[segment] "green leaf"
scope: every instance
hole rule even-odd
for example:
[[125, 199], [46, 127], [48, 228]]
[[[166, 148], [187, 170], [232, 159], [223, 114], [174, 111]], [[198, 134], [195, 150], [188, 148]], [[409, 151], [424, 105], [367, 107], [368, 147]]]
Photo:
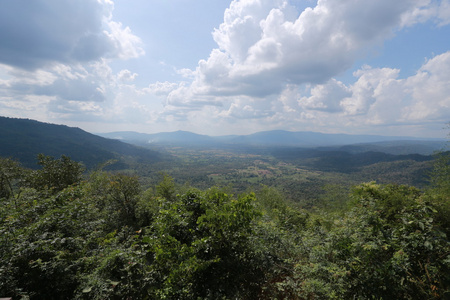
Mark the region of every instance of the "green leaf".
[[424, 230], [424, 224], [421, 222], [418, 223], [420, 228], [423, 230]]

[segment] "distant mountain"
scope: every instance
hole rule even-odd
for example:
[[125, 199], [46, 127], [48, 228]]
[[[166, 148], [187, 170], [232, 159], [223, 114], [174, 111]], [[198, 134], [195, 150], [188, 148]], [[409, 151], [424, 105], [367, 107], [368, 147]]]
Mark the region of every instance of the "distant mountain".
[[[369, 143], [406, 140], [424, 140], [419, 138], [392, 136], [364, 135], [334, 134], [329, 134], [314, 132], [294, 132], [279, 130], [267, 131], [246, 135], [236, 137], [230, 140], [230, 142], [240, 144], [260, 145], [269, 146], [285, 146], [308, 147], [330, 146], [341, 145], [346, 145], [360, 143]], [[437, 139], [432, 140], [436, 141]]]
[[87, 132], [77, 128], [40, 122], [32, 120], [0, 117], [0, 157], [10, 157], [19, 160], [24, 166], [31, 167], [36, 167], [36, 160], [37, 154], [41, 153], [58, 158], [62, 155], [68, 155], [72, 160], [83, 162], [86, 167], [90, 168], [111, 159], [120, 159], [124, 157], [133, 157], [133, 159], [149, 162], [154, 162], [161, 159], [161, 153], [122, 142], [117, 140], [104, 138]]
[[104, 137], [120, 139], [120, 140], [141, 145], [166, 145], [189, 146], [242, 147], [252, 146], [257, 147], [341, 147], [337, 150], [355, 153], [371, 151], [376, 151], [393, 154], [404, 154], [417, 153], [426, 155], [438, 150], [444, 146], [445, 141], [440, 139], [424, 139], [408, 137], [401, 137], [369, 135], [329, 134], [313, 132], [295, 132], [278, 130], [254, 133], [249, 135], [235, 135], [212, 137], [214, 136], [201, 135], [185, 131], [168, 132], [164, 133], [150, 134], [131, 132], [118, 132], [98, 134]]
[[192, 146], [210, 144], [214, 144], [218, 141], [214, 138], [206, 135], [202, 135], [180, 130], [180, 131], [151, 134], [140, 133], [127, 131], [120, 132], [102, 133], [97, 135], [107, 138], [116, 139], [135, 144], [142, 145], [156, 144], [159, 145], [181, 145]]

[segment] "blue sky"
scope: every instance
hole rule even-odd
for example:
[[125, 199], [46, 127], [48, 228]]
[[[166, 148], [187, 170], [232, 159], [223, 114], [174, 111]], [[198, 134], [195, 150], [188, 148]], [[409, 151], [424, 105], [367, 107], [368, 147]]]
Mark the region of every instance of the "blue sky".
[[40, 121], [79, 127], [90, 132], [133, 131], [150, 133], [183, 130], [210, 135], [243, 134], [275, 129], [335, 133], [392, 135], [445, 138], [448, 133], [444, 126], [450, 121], [450, 0], [243, 0], [239, 1], [205, 0], [17, 0], [0, 2], [0, 116], [36, 119]]

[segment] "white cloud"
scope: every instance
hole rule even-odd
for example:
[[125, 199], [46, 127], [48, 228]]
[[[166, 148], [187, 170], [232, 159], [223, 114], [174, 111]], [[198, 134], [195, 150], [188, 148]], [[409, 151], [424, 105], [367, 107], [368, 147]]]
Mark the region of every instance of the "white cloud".
[[114, 54], [118, 56], [119, 58], [124, 59], [136, 58], [145, 54], [145, 52], [142, 47], [142, 42], [140, 38], [132, 33], [130, 28], [128, 27], [123, 28], [122, 23], [109, 20], [106, 22], [111, 32], [105, 31], [103, 32], [108, 36], [115, 46], [115, 50]]
[[317, 85], [311, 88], [311, 97], [302, 97], [299, 101], [299, 105], [307, 109], [314, 110], [318, 110], [330, 112], [338, 112], [343, 110], [340, 104], [342, 99], [350, 95], [350, 89], [341, 82], [334, 79], [332, 79], [325, 84]]
[[39, 70], [29, 71], [21, 69], [17, 69], [6, 65], [0, 65], [4, 72], [8, 75], [9, 79], [3, 80], [3, 85], [9, 88], [19, 90], [21, 87], [29, 85], [40, 86], [47, 86], [52, 84], [57, 80], [58, 76], [52, 72], [44, 70]]
[[405, 84], [410, 91], [413, 102], [412, 105], [404, 107], [403, 112], [403, 118], [406, 120], [416, 121], [433, 120], [448, 120], [450, 115], [450, 51], [437, 56], [427, 61], [419, 70], [416, 75], [411, 77], [406, 80]]
[[125, 59], [134, 58], [144, 55], [141, 39], [133, 34], [130, 29], [113, 19], [114, 2], [107, 0], [79, 0], [75, 1], [63, 0], [59, 1], [43, 0], [28, 1], [18, 0], [2, 3], [0, 11], [0, 26], [5, 29], [0, 31], [0, 72], [0, 106], [4, 108], [2, 114], [15, 115], [11, 111], [14, 102], [19, 106], [26, 106], [30, 112], [35, 111], [37, 116], [47, 112], [47, 118], [74, 119], [78, 118], [89, 119], [103, 117], [107, 120], [112, 113], [111, 105], [116, 93], [120, 94], [122, 90], [136, 89], [131, 83], [138, 76], [125, 68], [115, 74], [110, 65], [113, 59]]
[[315, 6], [298, 13], [287, 1], [252, 0], [232, 1], [224, 16], [224, 22], [212, 34], [219, 48], [212, 50], [208, 58], [199, 62], [191, 84], [183, 84], [168, 94], [166, 113], [176, 115], [180, 121], [183, 115], [188, 121], [193, 112], [185, 108], [191, 108], [198, 112], [203, 111], [215, 112], [218, 119], [235, 120], [251, 119], [265, 128], [282, 124], [291, 128], [332, 125], [334, 130], [351, 126], [366, 128], [371, 125], [392, 124], [398, 125], [421, 122], [426, 118], [443, 121], [448, 114], [450, 77], [446, 73], [446, 53], [429, 60], [415, 75], [405, 79], [399, 78], [400, 69], [364, 67], [354, 73], [356, 80], [352, 85], [346, 85], [333, 77], [350, 68], [356, 60], [364, 57], [369, 49], [379, 45], [404, 27], [431, 20], [441, 27], [445, 23], [449, 0], [440, 1], [422, 0], [376, 1], [347, 0], [341, 1], [319, 0]]
[[166, 81], [164, 82], [158, 82], [151, 84], [146, 88], [143, 88], [144, 92], [159, 95], [163, 95], [167, 96], [170, 92], [174, 91], [179, 85], [179, 84]]
[[28, 118], [42, 120], [46, 120], [48, 115], [48, 104], [55, 100], [55, 97], [48, 96], [28, 95], [22, 95], [19, 97], [11, 97], [4, 94], [4, 90], [0, 89], [0, 108], [2, 115], [11, 116], [9, 117]]
[[118, 80], [122, 82], [129, 82], [134, 81], [134, 80], [138, 75], [137, 73], [133, 73], [129, 70], [125, 69], [122, 69], [117, 75]]
[[[122, 119], [124, 114], [129, 111], [128, 107], [135, 106], [132, 100], [140, 97], [146, 93], [134, 86], [132, 81], [136, 78], [137, 74], [125, 69], [115, 73], [104, 59], [90, 64], [69, 66], [60, 64], [45, 69], [25, 70], [4, 65], [5, 79], [0, 82], [0, 105], [2, 114], [14, 116], [18, 114], [13, 112], [15, 106], [16, 111], [21, 107], [26, 107], [25, 111], [21, 109], [23, 115], [32, 118], [34, 113], [43, 120], [49, 120], [54, 119], [90, 121], [109, 121], [115, 118], [117, 123]], [[137, 120], [138, 113], [134, 112], [132, 119]], [[137, 111], [144, 112], [141, 106]]]
[[[450, 114], [450, 51], [436, 56], [429, 60], [420, 68], [416, 74], [404, 79], [399, 78], [399, 69], [383, 68], [371, 68], [366, 66], [353, 74], [358, 78], [354, 85], [342, 88], [352, 94], [347, 97], [342, 97], [340, 104], [344, 112], [335, 116], [344, 120], [351, 120], [351, 124], [358, 126], [357, 124], [370, 124], [374, 125], [389, 124], [408, 124], [432, 122], [439, 122], [443, 124], [448, 121]], [[302, 99], [309, 101], [317, 96], [316, 87], [320, 91], [329, 89], [329, 83], [324, 86], [317, 86], [311, 90], [311, 97]], [[303, 106], [308, 110], [314, 110], [315, 107]], [[336, 84], [331, 80], [331, 86]]]
[[247, 0], [245, 1], [232, 1], [229, 8], [224, 12], [224, 21], [219, 27], [219, 29], [215, 29], [213, 33], [213, 37], [220, 49], [226, 53], [237, 63], [241, 63], [246, 60], [248, 49], [261, 39], [261, 33], [260, 22], [265, 18], [272, 9], [274, 7], [282, 5], [283, 1], [276, 0], [271, 1]]
[[70, 119], [76, 115], [78, 119], [80, 115], [89, 116], [93, 116], [98, 117], [102, 116], [104, 112], [102, 108], [98, 103], [92, 102], [68, 101], [56, 101], [52, 102], [50, 111], [54, 113], [58, 113], [60, 115], [67, 115], [66, 118]]
[[193, 78], [195, 77], [195, 73], [191, 69], [184, 68], [177, 70], [176, 68], [175, 72], [185, 78]]
[[190, 107], [193, 109], [207, 105], [214, 106], [220, 106], [222, 102], [218, 98], [207, 95], [201, 94], [194, 94], [191, 89], [183, 84], [181, 84], [178, 88], [170, 92], [167, 97], [166, 105], [178, 107]]
[[431, 19], [439, 26], [444, 26], [450, 24], [450, 0], [422, 0], [417, 2], [417, 4], [415, 8], [403, 14], [402, 19], [401, 26], [411, 26], [417, 23], [422, 23], [426, 22]]
[[265, 119], [269, 118], [275, 114], [275, 113], [272, 109], [270, 101], [266, 101], [262, 102], [257, 100], [257, 105], [255, 105], [255, 100], [249, 97], [242, 96], [230, 103], [228, 109], [221, 112], [219, 116], [227, 118], [244, 119]]
[[[28, 117], [48, 115], [52, 118], [114, 124], [117, 129], [120, 123], [161, 125], [164, 130], [184, 129], [212, 133], [248, 133], [262, 129], [318, 130], [327, 131], [365, 130], [386, 124], [398, 126], [428, 122], [447, 122], [450, 114], [450, 51], [428, 59], [412, 76], [401, 78], [401, 70], [387, 67], [379, 68], [364, 66], [354, 73], [354, 83], [344, 83], [336, 78], [373, 50], [405, 27], [427, 22], [434, 28], [450, 24], [450, 0], [328, 0], [308, 1], [312, 6], [300, 11], [288, 0], [234, 0], [224, 14], [224, 21], [211, 35], [218, 46], [193, 69], [180, 68], [164, 63], [167, 78], [152, 79], [152, 84], [142, 82], [150, 72], [143, 64], [152, 59], [133, 61], [126, 65], [113, 63], [114, 59], [130, 59], [145, 55], [142, 41], [125, 25], [113, 18], [114, 3], [109, 0], [89, 0], [67, 1], [36, 0], [25, 5], [25, 0], [8, 1], [8, 10], [0, 10], [0, 26], [10, 29], [0, 32], [0, 48], [0, 106], [2, 114], [18, 115], [17, 108], [29, 112], [21, 115]], [[178, 74], [179, 81], [168, 81]]]
[[441, 26], [447, 25], [450, 24], [450, 0], [442, 0], [438, 9], [437, 16], [439, 20], [438, 25]]
[[369, 110], [372, 104], [376, 101], [376, 97], [381, 94], [383, 90], [390, 82], [398, 77], [399, 70], [386, 68], [378, 69], [380, 68], [373, 69], [368, 66], [364, 66], [363, 68], [355, 72], [354, 74], [358, 79], [355, 84], [351, 87], [352, 95], [342, 100], [341, 105], [346, 114], [355, 115], [366, 114]]
[[432, 4], [422, 0], [400, 0], [393, 2], [389, 0], [370, 1], [350, 0], [341, 1], [325, 0], [318, 1], [316, 6], [299, 13], [288, 1], [276, 0], [234, 0], [225, 12], [224, 21], [212, 34], [219, 48], [212, 50], [208, 59], [199, 61], [199, 65], [194, 72], [195, 77], [191, 85], [182, 88], [186, 96], [183, 105], [188, 101], [187, 96], [207, 95], [220, 96], [241, 95], [264, 97], [282, 92], [286, 84], [324, 83], [352, 66], [356, 59], [362, 58], [370, 47], [380, 44], [407, 23], [411, 24], [424, 17], [413, 13], [417, 10], [423, 10]]
[[[208, 126], [208, 130], [223, 130], [223, 124], [227, 124], [227, 129], [233, 129], [239, 124], [245, 132], [249, 132], [249, 128], [275, 129], [280, 127], [292, 130], [320, 130], [326, 132], [346, 132], [350, 127], [352, 132], [384, 134], [405, 134], [404, 129], [414, 125], [419, 128], [421, 124], [432, 123], [446, 124], [450, 115], [450, 51], [427, 60], [417, 73], [406, 78], [400, 78], [400, 70], [391, 68], [375, 68], [364, 66], [354, 73], [355, 80], [353, 84], [346, 85], [334, 78], [325, 83], [303, 87], [292, 84], [286, 85], [281, 93], [261, 99], [247, 96], [227, 96], [217, 97], [222, 105], [213, 107], [197, 102], [194, 110], [188, 105], [193, 105], [190, 101], [181, 103], [173, 102], [168, 106], [165, 115], [171, 115], [173, 119], [190, 123], [202, 118]], [[183, 94], [188, 97], [189, 87], [184, 87]]]

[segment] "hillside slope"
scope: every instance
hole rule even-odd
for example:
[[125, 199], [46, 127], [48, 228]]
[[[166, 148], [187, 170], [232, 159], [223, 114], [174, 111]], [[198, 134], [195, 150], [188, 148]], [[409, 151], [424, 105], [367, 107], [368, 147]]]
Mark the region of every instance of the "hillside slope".
[[158, 152], [149, 149], [145, 149], [116, 140], [100, 137], [77, 128], [40, 122], [34, 120], [0, 117], [0, 157], [10, 157], [19, 161], [25, 166], [30, 167], [36, 167], [36, 156], [40, 153], [56, 157], [63, 155], [68, 155], [72, 160], [83, 162], [87, 168], [91, 168], [108, 160], [113, 159], [120, 159], [126, 157], [132, 157], [137, 160], [148, 162], [155, 162], [161, 159], [162, 155]]

